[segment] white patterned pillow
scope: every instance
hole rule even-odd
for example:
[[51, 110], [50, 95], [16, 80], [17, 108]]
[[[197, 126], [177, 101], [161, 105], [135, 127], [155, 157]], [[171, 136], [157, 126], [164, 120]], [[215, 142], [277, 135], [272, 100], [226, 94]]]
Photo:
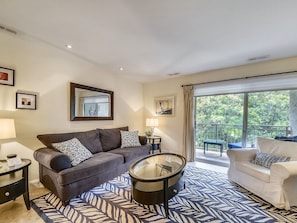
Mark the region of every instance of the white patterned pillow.
[[142, 146], [141, 145], [139, 141], [138, 131], [122, 131], [122, 130], [120, 131], [121, 135], [121, 148], [130, 147]]
[[256, 160], [252, 160], [252, 163], [268, 168], [270, 168], [273, 163], [280, 162], [285, 162], [290, 160], [290, 157], [284, 156], [276, 156], [271, 154], [259, 152], [257, 152], [255, 159]]
[[74, 138], [63, 142], [57, 143], [53, 143], [52, 146], [61, 152], [69, 156], [72, 166], [76, 166], [77, 165], [83, 161], [92, 157], [93, 156], [91, 152], [83, 145], [81, 143], [77, 138]]

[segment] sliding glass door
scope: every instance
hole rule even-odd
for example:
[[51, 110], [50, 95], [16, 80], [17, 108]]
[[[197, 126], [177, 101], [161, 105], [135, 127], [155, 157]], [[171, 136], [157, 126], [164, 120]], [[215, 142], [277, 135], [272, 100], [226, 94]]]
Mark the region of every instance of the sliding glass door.
[[290, 122], [289, 118], [290, 116], [290, 93], [289, 89], [284, 91], [272, 91], [249, 93], [248, 96], [248, 110], [247, 117], [248, 121], [247, 130], [247, 134], [246, 138], [247, 144], [254, 145], [256, 136], [260, 136], [273, 138], [277, 136], [285, 136], [289, 134], [287, 131], [289, 126], [294, 124]]
[[243, 108], [244, 100], [244, 94], [230, 94], [226, 95], [222, 95], [208, 96], [196, 97], [195, 126], [195, 144], [196, 148], [203, 148], [203, 143], [206, 139], [211, 140], [223, 140], [226, 142], [240, 142], [242, 139]]
[[[231, 148], [254, 147], [256, 138], [258, 136], [274, 138], [276, 136], [286, 136], [291, 133], [291, 129], [295, 129], [296, 123], [294, 119], [297, 115], [297, 96], [296, 91], [288, 90], [281, 91], [272, 91], [245, 93], [217, 95], [201, 96], [195, 98], [195, 149], [203, 149], [205, 140], [224, 140], [224, 149]], [[213, 145], [214, 151], [218, 151]]]

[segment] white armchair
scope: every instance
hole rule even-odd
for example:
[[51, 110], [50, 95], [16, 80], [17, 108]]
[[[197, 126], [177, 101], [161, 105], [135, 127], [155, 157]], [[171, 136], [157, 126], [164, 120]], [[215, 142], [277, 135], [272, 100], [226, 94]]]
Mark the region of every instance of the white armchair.
[[[288, 210], [292, 206], [297, 206], [297, 143], [293, 142], [288, 142], [265, 138], [257, 138], [256, 149], [228, 149], [227, 154], [230, 160], [230, 166], [228, 170], [228, 177], [231, 181], [235, 182], [273, 205], [278, 208], [286, 209]], [[270, 168], [254, 164], [251, 160], [255, 160], [257, 152], [267, 153], [276, 156], [283, 156], [290, 157], [290, 161], [286, 162], [277, 162], [272, 164]]]

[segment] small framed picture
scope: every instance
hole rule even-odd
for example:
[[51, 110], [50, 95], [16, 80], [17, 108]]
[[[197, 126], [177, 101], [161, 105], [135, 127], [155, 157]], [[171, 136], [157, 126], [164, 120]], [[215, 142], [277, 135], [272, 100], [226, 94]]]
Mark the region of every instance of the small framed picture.
[[161, 97], [155, 98], [155, 114], [159, 116], [173, 116], [174, 114], [174, 96], [171, 96], [167, 97]]
[[18, 93], [17, 91], [16, 96], [16, 108], [19, 109], [25, 109], [36, 110], [36, 94], [22, 93]]
[[14, 85], [14, 70], [12, 69], [1, 67], [0, 68], [0, 84], [5, 85], [15, 86]]

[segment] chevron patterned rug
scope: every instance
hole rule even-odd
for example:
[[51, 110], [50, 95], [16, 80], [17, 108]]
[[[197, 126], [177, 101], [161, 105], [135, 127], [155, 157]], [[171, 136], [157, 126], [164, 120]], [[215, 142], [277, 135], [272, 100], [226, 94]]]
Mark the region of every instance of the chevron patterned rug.
[[186, 188], [180, 192], [176, 196], [169, 200], [169, 218], [166, 218], [165, 212], [163, 204], [159, 205], [142, 205], [135, 202], [130, 202], [131, 181], [128, 172], [81, 195], [77, 198], [71, 200], [70, 205], [64, 207], [58, 198], [51, 193], [32, 200], [32, 206], [45, 222], [69, 222], [76, 223], [99, 222], [109, 223], [114, 222], [125, 223], [156, 222], [160, 223], [171, 222], [189, 223], [208, 222], [218, 223], [223, 222], [234, 222], [238, 223], [257, 222], [265, 223], [280, 222], [297, 222], [297, 207], [293, 208], [289, 211], [277, 209], [253, 194], [228, 180], [226, 174], [206, 170], [187, 165], [185, 173], [186, 177]]

